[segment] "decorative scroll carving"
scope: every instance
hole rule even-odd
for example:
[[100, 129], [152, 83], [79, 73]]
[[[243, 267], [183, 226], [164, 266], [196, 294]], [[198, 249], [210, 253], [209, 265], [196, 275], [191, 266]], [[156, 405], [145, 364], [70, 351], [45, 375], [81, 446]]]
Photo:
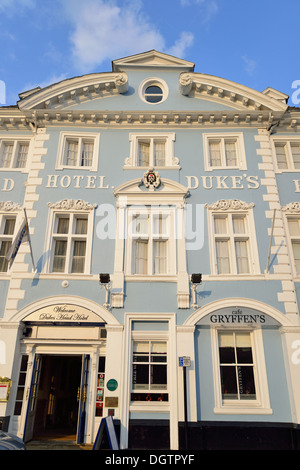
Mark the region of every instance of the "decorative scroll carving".
[[295, 214], [299, 214], [300, 212], [300, 202], [291, 202], [282, 208], [283, 211], [286, 212]]
[[247, 210], [254, 207], [254, 203], [247, 203], [243, 201], [239, 200], [219, 200], [218, 202], [211, 204], [207, 204], [204, 206], [210, 210], [221, 210], [225, 211], [230, 210]]
[[4, 202], [0, 201], [0, 210], [3, 211], [8, 211], [6, 212], [20, 210], [21, 208], [21, 206], [17, 203], [16, 203], [9, 201]]
[[122, 73], [118, 75], [115, 81], [115, 83], [119, 93], [126, 93], [128, 90], [128, 78], [126, 73]]
[[91, 204], [82, 200], [63, 199], [65, 200], [63, 200], [53, 204], [52, 203], [48, 203], [48, 207], [52, 209], [71, 210], [92, 210], [96, 208], [98, 204]]
[[191, 75], [187, 74], [182, 74], [180, 77], [179, 82], [180, 90], [183, 95], [188, 95], [190, 92], [192, 88], [193, 82]]

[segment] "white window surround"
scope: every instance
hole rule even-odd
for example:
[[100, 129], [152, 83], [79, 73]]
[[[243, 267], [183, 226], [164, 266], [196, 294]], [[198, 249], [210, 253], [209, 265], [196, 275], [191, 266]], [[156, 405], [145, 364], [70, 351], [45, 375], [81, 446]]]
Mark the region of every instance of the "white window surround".
[[[221, 133], [223, 134], [215, 133], [204, 133], [203, 136], [204, 160], [204, 165], [205, 171], [210, 171], [224, 169], [228, 170], [232, 170], [236, 169], [245, 171], [247, 168], [245, 148], [244, 139], [242, 133]], [[236, 163], [235, 165], [227, 165], [226, 162], [225, 150], [224, 143], [225, 141], [234, 142], [235, 145]], [[210, 148], [209, 144], [213, 141], [217, 141], [220, 142], [220, 159], [221, 157], [220, 165], [211, 165], [210, 152]]]
[[[300, 170], [295, 168], [292, 154], [291, 149], [291, 145], [296, 144], [300, 144], [300, 140], [299, 136], [284, 135], [282, 136], [275, 136], [271, 137], [271, 145], [273, 153], [274, 164], [276, 173], [295, 172], [299, 172]], [[280, 164], [278, 162], [277, 154], [276, 149], [276, 145], [284, 147], [285, 162], [286, 168], [280, 168]]]
[[[31, 152], [32, 146], [32, 138], [27, 136], [12, 136], [10, 137], [6, 137], [0, 138], [0, 171], [9, 171], [28, 172], [28, 164]], [[2, 161], [5, 157], [5, 146], [7, 145], [11, 146], [11, 155], [8, 164]], [[24, 162], [21, 155], [23, 144], [27, 149], [27, 154]]]
[[[128, 435], [126, 430], [130, 412], [152, 413], [159, 412], [169, 413], [170, 419], [170, 433], [171, 449], [178, 449], [178, 403], [177, 370], [176, 321], [174, 313], [154, 313], [150, 312], [146, 314], [126, 312], [124, 320], [124, 335], [122, 355], [123, 359], [122, 370], [123, 374], [123, 393], [121, 399], [122, 404], [121, 411], [121, 420], [124, 425], [120, 440], [120, 448], [127, 448], [128, 444]], [[167, 382], [168, 380], [169, 402], [131, 402], [130, 398], [132, 379], [132, 350], [133, 340], [142, 341], [142, 340], [167, 341], [168, 373]], [[132, 327], [134, 321], [153, 322], [168, 322], [168, 331], [134, 331]]]
[[[175, 208], [166, 208], [146, 207], [140, 208], [129, 207], [127, 215], [127, 223], [128, 229], [125, 260], [125, 275], [143, 278], [149, 276], [162, 277], [176, 275], [176, 244], [175, 235], [176, 231], [175, 222]], [[140, 241], [147, 244], [145, 274], [135, 274], [134, 263], [134, 243]], [[155, 258], [154, 247], [155, 243], [160, 241], [166, 243], [166, 265], [163, 274], [155, 273], [154, 258]], [[145, 220], [145, 227], [146, 233], [137, 233], [134, 229], [134, 220], [136, 216]], [[160, 216], [165, 219], [166, 225], [164, 233], [159, 233], [155, 228], [155, 219]]]
[[[43, 274], [53, 277], [65, 279], [69, 277], [71, 278], [82, 277], [90, 274], [91, 262], [91, 254], [93, 230], [94, 218], [94, 209], [95, 207], [83, 201], [65, 200], [55, 204], [49, 203], [49, 215], [47, 229], [47, 237], [45, 243], [45, 248], [44, 252], [47, 253], [43, 270]], [[67, 243], [66, 258], [65, 267], [63, 272], [52, 272], [55, 246], [55, 240], [62, 237]], [[74, 254], [73, 248], [75, 240], [80, 241], [85, 241], [85, 255], [83, 272], [71, 272], [72, 261]], [[76, 234], [74, 230], [76, 219], [87, 219], [87, 228], [86, 233], [80, 234]], [[57, 226], [59, 218], [64, 218], [69, 219], [69, 228], [66, 234], [57, 234]]]
[[[163, 102], [168, 98], [169, 90], [167, 85], [165, 81], [160, 78], [150, 77], [146, 79], [140, 84], [139, 91], [138, 91], [140, 99], [149, 105], [154, 106], [158, 105]], [[162, 91], [162, 98], [160, 101], [156, 102], [148, 102], [145, 96], [146, 89], [151, 86], [155, 86], [160, 88]]]
[[[173, 181], [165, 179], [161, 179], [161, 185], [158, 189], [152, 188], [141, 190], [141, 184], [144, 179], [138, 178], [119, 186], [115, 189], [114, 193], [117, 198], [117, 215], [116, 234], [115, 255], [112, 297], [113, 306], [118, 307], [123, 307], [124, 289], [124, 284], [125, 280], [131, 282], [177, 282], [177, 299], [179, 308], [188, 308], [189, 304], [189, 280], [187, 271], [184, 214], [184, 209], [185, 199], [188, 193], [187, 188]], [[174, 214], [174, 223], [178, 233], [172, 233], [172, 251], [174, 251], [177, 264], [175, 269], [175, 263], [170, 270], [170, 274], [152, 275], [132, 275], [129, 266], [128, 261], [130, 257], [128, 250], [130, 250], [130, 240], [127, 240], [127, 224], [129, 211], [139, 210], [146, 207], [168, 210], [170, 214]]]
[[[206, 205], [208, 212], [208, 229], [210, 249], [211, 276], [216, 276], [220, 279], [231, 278], [235, 277], [238, 279], [242, 278], [245, 279], [260, 274], [260, 268], [255, 228], [253, 210], [254, 204], [248, 204], [242, 201], [236, 200], [224, 200], [210, 205]], [[229, 251], [230, 273], [218, 274], [216, 246], [215, 239], [228, 241], [229, 245]], [[247, 244], [249, 272], [239, 273], [237, 269], [236, 254], [234, 243], [235, 240], [244, 240]], [[243, 218], [245, 225], [245, 233], [241, 234], [234, 234], [232, 230], [232, 220], [234, 217]], [[215, 234], [215, 217], [219, 217], [224, 218], [227, 224], [227, 232], [223, 234]]]
[[[270, 406], [267, 377], [266, 370], [264, 353], [262, 332], [261, 328], [254, 329], [244, 328], [227, 329], [215, 327], [211, 329], [213, 368], [214, 394], [215, 404], [214, 413], [217, 414], [272, 414], [273, 412]], [[254, 374], [256, 390], [256, 400], [223, 400], [221, 390], [220, 368], [218, 335], [219, 331], [229, 331], [236, 332], [243, 331], [250, 332], [254, 369]]]
[[[147, 405], [151, 404], [154, 402], [158, 404], [167, 402], [170, 400], [159, 400], [157, 396], [162, 394], [166, 397], [170, 394], [168, 383], [168, 360], [170, 359], [168, 356], [168, 340], [153, 337], [153, 336], [145, 338], [145, 334], [136, 336], [133, 333], [132, 347], [131, 370], [131, 393], [137, 396], [135, 400], [130, 399], [132, 403], [143, 403]], [[139, 366], [148, 368], [148, 383], [135, 382], [134, 377], [134, 372], [138, 370]], [[165, 376], [160, 384], [156, 383], [155, 382], [151, 372], [151, 368], [156, 366], [161, 367], [165, 369]], [[155, 354], [155, 349], [159, 349], [160, 355], [154, 361], [152, 357], [152, 350]], [[152, 403], [152, 397], [150, 400], [145, 397], [149, 395], [154, 398]], [[140, 395], [145, 399], [140, 399], [139, 395]]]
[[[100, 138], [100, 133], [81, 132], [71, 131], [69, 132], [61, 132], [60, 135], [59, 141], [57, 158], [56, 167], [57, 170], [68, 169], [77, 169], [89, 171], [98, 171], [99, 150]], [[80, 154], [84, 142], [89, 142], [93, 143], [93, 151], [92, 160], [91, 164], [85, 166], [80, 163]], [[68, 141], [76, 141], [78, 144], [78, 150], [76, 158], [78, 164], [72, 165], [67, 165], [66, 159], [67, 145]]]
[[[178, 157], [177, 159], [174, 155], [174, 151], [175, 133], [129, 133], [130, 147], [130, 155], [125, 161], [124, 169], [146, 169], [150, 168], [161, 169], [180, 169]], [[155, 165], [154, 152], [154, 148], [155, 142], [165, 143], [165, 165]], [[149, 165], [144, 165], [146, 166], [139, 165], [139, 144], [142, 142], [149, 142]]]

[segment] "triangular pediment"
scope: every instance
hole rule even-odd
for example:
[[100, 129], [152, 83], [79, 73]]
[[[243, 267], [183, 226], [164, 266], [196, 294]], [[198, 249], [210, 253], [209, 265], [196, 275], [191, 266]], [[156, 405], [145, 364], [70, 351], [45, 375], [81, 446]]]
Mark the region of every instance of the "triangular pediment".
[[152, 50], [147, 52], [127, 57], [113, 61], [113, 71], [124, 71], [128, 68], [141, 68], [145, 67], [166, 68], [178, 68], [184, 71], [194, 71], [194, 63], [181, 59], [175, 57], [164, 53], [159, 52], [155, 50]]
[[[156, 204], [171, 203], [175, 201], [183, 201], [189, 194], [189, 190], [181, 184], [175, 181], [163, 178], [160, 178], [159, 174], [150, 169], [144, 174], [143, 178], [139, 178], [125, 182], [119, 186], [114, 191], [114, 195], [127, 204]], [[157, 180], [157, 185], [147, 184], [147, 175], [150, 173], [155, 173]]]

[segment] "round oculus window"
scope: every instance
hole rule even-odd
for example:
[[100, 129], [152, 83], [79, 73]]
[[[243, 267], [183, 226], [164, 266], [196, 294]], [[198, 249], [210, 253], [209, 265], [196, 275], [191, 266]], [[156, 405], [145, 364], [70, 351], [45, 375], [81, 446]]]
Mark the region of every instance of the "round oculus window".
[[146, 101], [152, 103], [156, 103], [162, 101], [163, 97], [163, 91], [159, 86], [155, 85], [150, 85], [152, 86], [148, 86], [145, 90], [144, 96]]
[[166, 83], [161, 80], [155, 79], [147, 79], [141, 84], [140, 91], [140, 96], [144, 101], [148, 103], [155, 104], [162, 102], [167, 98], [168, 93], [168, 89]]

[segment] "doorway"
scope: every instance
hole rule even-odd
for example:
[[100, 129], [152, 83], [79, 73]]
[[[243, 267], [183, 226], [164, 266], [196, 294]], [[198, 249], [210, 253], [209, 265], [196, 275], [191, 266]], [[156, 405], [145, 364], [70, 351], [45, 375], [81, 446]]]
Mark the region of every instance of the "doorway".
[[42, 355], [39, 382], [38, 384], [32, 436], [35, 439], [54, 439], [75, 440], [77, 432], [79, 403], [82, 369], [82, 356]]

